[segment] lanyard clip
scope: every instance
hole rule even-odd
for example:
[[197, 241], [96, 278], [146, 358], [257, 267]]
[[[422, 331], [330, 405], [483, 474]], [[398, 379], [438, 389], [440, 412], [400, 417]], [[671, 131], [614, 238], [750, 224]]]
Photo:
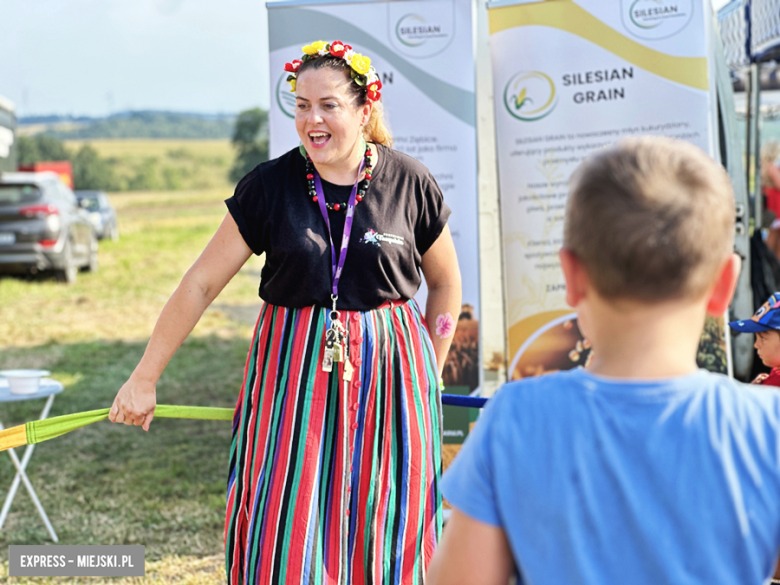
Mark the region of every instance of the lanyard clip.
[[332, 306], [332, 310], [330, 314], [331, 321], [339, 321], [339, 313], [337, 310], [337, 303], [338, 295], [331, 294]]

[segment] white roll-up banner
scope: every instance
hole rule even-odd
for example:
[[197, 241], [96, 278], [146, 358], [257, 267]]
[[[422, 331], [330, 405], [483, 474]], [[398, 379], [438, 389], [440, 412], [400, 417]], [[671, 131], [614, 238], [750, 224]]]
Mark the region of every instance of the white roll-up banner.
[[[407, 1], [335, 3], [268, 2], [272, 104], [270, 111], [270, 156], [277, 157], [300, 144], [294, 125], [295, 97], [286, 81], [285, 63], [302, 57], [302, 46], [318, 40], [329, 42], [339, 40], [352, 46], [355, 51], [370, 57], [383, 83], [381, 92], [387, 121], [394, 139], [393, 147], [421, 161], [435, 177], [452, 212], [449, 222], [463, 279], [463, 303], [454, 340], [445, 368], [444, 379], [447, 391], [472, 393], [480, 384], [479, 323], [479, 272], [475, 78], [472, 3], [468, 0]], [[426, 292], [424, 286], [416, 298], [424, 308]]]
[[[562, 242], [568, 177], [588, 154], [625, 136], [654, 134], [682, 138], [715, 155], [714, 86], [708, 58], [711, 15], [709, 0], [549, 0], [538, 2], [491, 5], [489, 10], [490, 42], [492, 55], [507, 316], [509, 379], [516, 379], [585, 364], [592, 350], [577, 328], [576, 314], [565, 304], [565, 288], [557, 254]], [[702, 366], [725, 372], [728, 361], [722, 320], [709, 320], [699, 357]]]

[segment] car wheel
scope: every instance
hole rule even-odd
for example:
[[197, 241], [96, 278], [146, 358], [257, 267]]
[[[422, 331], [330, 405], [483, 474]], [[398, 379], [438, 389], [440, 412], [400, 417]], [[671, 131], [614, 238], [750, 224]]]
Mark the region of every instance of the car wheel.
[[97, 238], [93, 236], [90, 247], [90, 253], [88, 263], [81, 269], [84, 271], [94, 273], [98, 271], [99, 264], [98, 257], [98, 253], [99, 247]]
[[68, 284], [72, 284], [76, 282], [78, 268], [73, 257], [72, 247], [70, 241], [67, 241], [63, 250], [63, 267], [54, 271], [55, 276], [58, 281]]

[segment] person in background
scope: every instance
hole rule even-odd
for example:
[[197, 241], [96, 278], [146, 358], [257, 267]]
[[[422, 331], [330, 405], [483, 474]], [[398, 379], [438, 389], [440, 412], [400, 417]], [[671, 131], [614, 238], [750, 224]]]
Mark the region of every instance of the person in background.
[[780, 546], [780, 395], [696, 368], [696, 355], [706, 315], [722, 316], [732, 298], [740, 267], [733, 248], [735, 226], [733, 190], [725, 170], [693, 144], [661, 137], [625, 139], [588, 157], [571, 178], [560, 257], [566, 284], [566, 300], [578, 313], [580, 329], [597, 350], [588, 371], [580, 368], [506, 384], [490, 401], [443, 479], [441, 491], [454, 508], [429, 571], [427, 585], [505, 585], [513, 571], [524, 584], [763, 584], [772, 573]]
[[[225, 532], [227, 581], [231, 584], [420, 583], [438, 541], [443, 519], [438, 485], [441, 467], [441, 375], [461, 304], [461, 279], [448, 221], [450, 211], [433, 176], [421, 163], [391, 148], [391, 136], [382, 119], [381, 81], [369, 58], [341, 42], [318, 41], [303, 47], [304, 55], [285, 66], [296, 101], [295, 126], [301, 146], [255, 168], [239, 182], [222, 225], [163, 310], [141, 362], [117, 395], [109, 419], [149, 428], [156, 402], [155, 385], [167, 363], [211, 302], [252, 254], [266, 254], [258, 293], [264, 302], [256, 327], [235, 412], [229, 468]], [[428, 287], [425, 317], [413, 298], [424, 274]]]
[[771, 139], [762, 145], [760, 163], [761, 185], [765, 200], [765, 208], [774, 215], [768, 226], [768, 234], [766, 240], [767, 247], [780, 259], [780, 168], [777, 161], [780, 157], [780, 143]]
[[762, 305], [750, 319], [730, 322], [729, 326], [737, 332], [751, 332], [756, 334], [756, 340], [754, 346], [760, 358], [765, 366], [772, 368], [770, 372], [759, 374], [751, 383], [773, 386], [780, 386], [780, 292], [776, 292]]

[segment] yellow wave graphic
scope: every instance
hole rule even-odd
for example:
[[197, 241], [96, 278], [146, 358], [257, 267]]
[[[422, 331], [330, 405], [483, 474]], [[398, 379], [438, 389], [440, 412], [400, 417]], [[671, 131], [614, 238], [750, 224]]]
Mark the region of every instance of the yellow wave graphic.
[[676, 57], [649, 48], [623, 35], [610, 27], [570, 0], [546, 0], [546, 1], [528, 5], [518, 5], [489, 9], [489, 26], [491, 35], [507, 29], [524, 26], [537, 25], [560, 29], [581, 37], [645, 70], [674, 82], [700, 90], [709, 91], [707, 60], [702, 57]]

